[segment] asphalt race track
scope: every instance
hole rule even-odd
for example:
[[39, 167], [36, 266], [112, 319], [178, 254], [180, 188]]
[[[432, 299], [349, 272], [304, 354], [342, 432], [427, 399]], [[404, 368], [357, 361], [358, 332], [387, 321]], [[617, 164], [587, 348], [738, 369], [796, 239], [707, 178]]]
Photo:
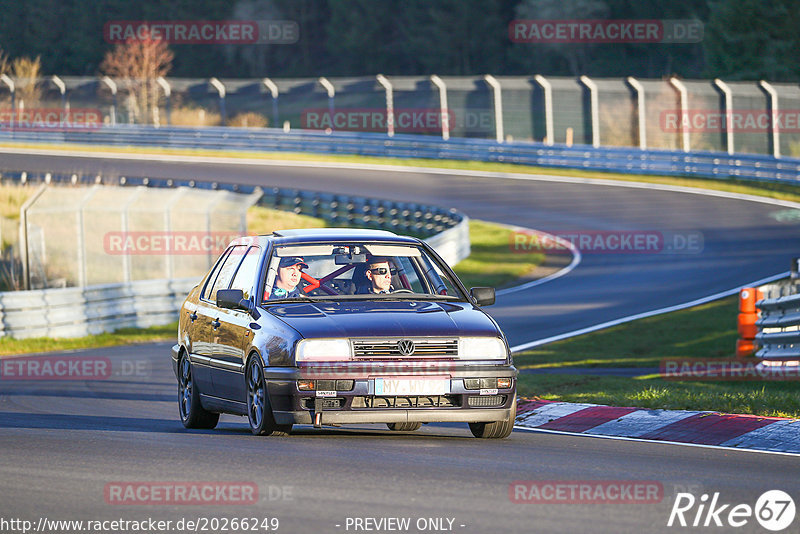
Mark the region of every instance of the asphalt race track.
[[[800, 219], [780, 216], [789, 208], [772, 204], [662, 190], [549, 181], [526, 180], [458, 175], [458, 171], [434, 172], [400, 172], [338, 168], [328, 169], [315, 162], [297, 166], [172, 163], [157, 161], [0, 154], [0, 168], [35, 171], [101, 173], [110, 175], [186, 179], [296, 188], [361, 195], [404, 201], [432, 203], [459, 209], [470, 217], [555, 233], [622, 232], [657, 232], [678, 237], [659, 244], [655, 253], [647, 250], [628, 253], [584, 252], [582, 262], [568, 275], [536, 287], [499, 296], [497, 305], [487, 310], [501, 323], [512, 347], [602, 323], [703, 298], [788, 271], [792, 257], [800, 252]], [[666, 249], [670, 244], [679, 245], [693, 236], [699, 236], [700, 247], [688, 247], [679, 253]]]
[[[169, 366], [168, 344], [93, 350], [70, 355], [109, 360], [114, 371], [109, 380], [0, 382], [0, 518], [59, 519], [195, 520], [200, 517], [279, 518], [279, 532], [633, 532], [675, 531], [667, 525], [677, 492], [688, 492], [698, 499], [719, 492], [719, 503], [754, 505], [764, 491], [781, 488], [797, 498], [799, 488], [797, 456], [517, 431], [503, 441], [473, 439], [465, 425], [427, 425], [415, 433], [393, 433], [378, 425], [317, 430], [300, 426], [290, 438], [251, 437], [245, 420], [225, 415], [215, 431], [185, 431], [178, 420], [175, 381]], [[786, 271], [800, 244], [799, 223], [777, 215], [787, 207], [708, 196], [636, 188], [485, 177], [460, 177], [456, 174], [292, 167], [131, 161], [0, 155], [1, 168], [37, 171], [98, 172], [305, 188], [452, 206], [475, 218], [556, 232], [590, 230], [683, 232], [703, 235], [703, 248], [692, 253], [584, 254], [582, 262], [569, 274], [539, 286], [503, 295], [490, 310], [516, 345], [604, 322], [697, 299]], [[514, 481], [599, 481], [614, 483], [653, 482], [663, 488], [656, 502], [624, 502], [580, 504], [515, 502]], [[175, 505], [157, 500], [121, 505], [108, 495], [109, 488], [132, 483], [226, 482], [255, 485], [259, 493], [253, 504]], [[356, 528], [358, 518], [410, 518], [410, 529], [396, 529]], [[753, 516], [738, 532], [764, 532]], [[699, 508], [685, 514], [690, 523]]]

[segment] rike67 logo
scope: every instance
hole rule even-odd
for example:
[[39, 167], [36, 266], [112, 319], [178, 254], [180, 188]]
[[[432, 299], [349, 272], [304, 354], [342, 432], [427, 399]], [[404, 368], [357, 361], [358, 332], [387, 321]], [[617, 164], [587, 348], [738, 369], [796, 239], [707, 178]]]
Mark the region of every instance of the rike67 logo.
[[698, 500], [692, 493], [677, 493], [667, 524], [668, 527], [717, 527], [738, 528], [752, 524], [753, 517], [760, 526], [770, 531], [777, 532], [788, 528], [794, 520], [796, 511], [794, 501], [786, 492], [779, 490], [769, 490], [762, 494], [756, 501], [754, 506], [744, 503], [737, 504], [725, 503], [720, 500], [720, 493], [716, 492], [711, 496], [703, 493]]

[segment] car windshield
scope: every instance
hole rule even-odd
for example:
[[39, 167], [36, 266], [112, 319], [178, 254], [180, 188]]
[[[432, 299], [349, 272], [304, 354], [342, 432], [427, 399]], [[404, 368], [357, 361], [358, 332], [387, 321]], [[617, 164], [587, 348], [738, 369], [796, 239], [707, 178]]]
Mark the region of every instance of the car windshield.
[[328, 243], [275, 247], [268, 267], [263, 302], [290, 299], [332, 300], [397, 299], [465, 300], [465, 296], [453, 279], [453, 274], [419, 246], [378, 243]]

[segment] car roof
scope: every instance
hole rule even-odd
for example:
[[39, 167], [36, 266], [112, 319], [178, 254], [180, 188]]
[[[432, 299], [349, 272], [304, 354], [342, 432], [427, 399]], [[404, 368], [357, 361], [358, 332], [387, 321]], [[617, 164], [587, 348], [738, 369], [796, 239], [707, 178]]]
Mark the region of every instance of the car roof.
[[285, 245], [299, 243], [307, 243], [355, 241], [389, 242], [407, 244], [418, 244], [420, 240], [407, 236], [402, 236], [386, 230], [341, 228], [314, 228], [310, 229], [292, 229], [276, 231], [269, 235], [253, 236], [244, 236], [236, 239], [230, 244], [258, 244], [263, 246], [270, 242], [279, 245]]

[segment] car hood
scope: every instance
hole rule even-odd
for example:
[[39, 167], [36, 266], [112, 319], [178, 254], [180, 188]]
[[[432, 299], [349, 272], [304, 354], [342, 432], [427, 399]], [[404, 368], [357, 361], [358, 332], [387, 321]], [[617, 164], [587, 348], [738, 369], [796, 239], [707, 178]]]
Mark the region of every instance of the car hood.
[[351, 338], [379, 336], [394, 337], [443, 336], [496, 336], [500, 333], [492, 320], [482, 311], [468, 303], [417, 301], [372, 301], [304, 302], [283, 304], [269, 307], [268, 312], [277, 317], [299, 332], [304, 338], [335, 337]]

